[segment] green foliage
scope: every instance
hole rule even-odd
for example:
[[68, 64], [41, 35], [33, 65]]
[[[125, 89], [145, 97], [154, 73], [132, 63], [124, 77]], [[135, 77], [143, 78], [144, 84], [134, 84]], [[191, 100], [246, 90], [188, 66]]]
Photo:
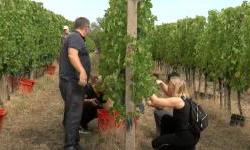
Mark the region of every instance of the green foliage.
[[152, 73], [152, 57], [149, 51], [151, 44], [149, 36], [151, 31], [154, 27], [154, 23], [155, 17], [151, 13], [150, 9], [152, 5], [150, 0], [142, 0], [138, 5], [138, 40], [135, 48], [136, 50], [127, 58], [125, 63], [126, 46], [128, 42], [131, 42], [131, 39], [127, 37], [127, 2], [123, 0], [110, 0], [109, 3], [110, 6], [106, 12], [105, 16], [101, 22], [101, 28], [103, 29], [102, 50], [101, 56], [100, 67], [100, 74], [103, 75], [104, 81], [102, 88], [104, 89], [107, 96], [115, 101], [115, 107], [121, 110], [125, 109], [120, 109], [125, 98], [125, 67], [129, 65], [132, 69], [133, 82], [132, 86], [133, 100], [135, 103], [139, 103], [146, 97], [153, 94], [154, 88]]
[[157, 91], [157, 88], [153, 85], [155, 85], [155, 78], [153, 78], [151, 73], [153, 69], [154, 66], [153, 65], [152, 55], [144, 45], [148, 43], [143, 43], [141, 40], [136, 47], [138, 48], [134, 50], [130, 56], [126, 58], [126, 64], [127, 66], [131, 66], [133, 76], [132, 81], [133, 101], [134, 99], [135, 104], [139, 104], [140, 103], [142, 99], [150, 97], [151, 95]]
[[181, 61], [180, 63], [186, 68], [195, 68], [197, 67], [196, 60], [197, 52], [195, 49], [195, 47], [200, 37], [200, 36], [204, 29], [205, 22], [205, 18], [200, 16], [197, 16], [197, 17], [193, 19], [191, 18], [187, 18], [180, 20], [177, 21], [177, 34], [178, 48], [180, 53]]
[[[156, 26], [155, 31], [154, 29], [151, 33], [151, 39], [152, 47], [151, 51], [154, 59], [157, 60], [168, 60], [168, 63], [172, 64], [172, 60], [170, 54], [170, 53], [174, 55], [175, 54], [170, 52], [176, 52], [177, 49], [176, 44], [176, 24], [172, 23], [174, 24], [165, 24], [158, 26]], [[169, 36], [166, 36], [167, 35]]]
[[96, 48], [97, 49], [100, 51], [101, 51], [102, 43], [103, 45], [104, 32], [103, 32], [101, 27], [100, 25], [102, 22], [102, 18], [97, 18], [97, 23], [95, 22], [94, 21], [91, 25], [91, 31], [88, 37], [89, 37], [95, 42]]
[[205, 73], [211, 78], [215, 80], [217, 80], [218, 77], [222, 77], [221, 66], [217, 64], [221, 64], [223, 60], [221, 56], [222, 56], [222, 51], [221, 49], [224, 42], [224, 39], [222, 38], [221, 31], [221, 24], [219, 16], [219, 12], [212, 10], [213, 11], [209, 11], [208, 22], [205, 27], [205, 29], [203, 33], [201, 33], [201, 37], [198, 42], [196, 46], [197, 54], [197, 62], [199, 62], [197, 67]]
[[205, 31], [202, 36], [202, 40], [197, 44], [197, 48], [200, 46], [199, 50], [203, 50], [203, 52], [200, 52], [200, 59], [202, 63], [203, 69], [211, 78], [215, 80], [219, 78], [224, 79], [224, 83], [238, 91], [246, 90], [249, 85], [249, 74], [248, 70], [246, 66], [248, 64], [246, 56], [248, 51], [245, 44], [249, 42], [247, 38], [249, 35], [247, 29], [248, 24], [246, 23], [249, 15], [249, 6], [245, 1], [241, 6], [233, 8], [228, 8], [224, 9], [220, 12], [212, 11], [209, 12], [208, 23], [206, 27]]
[[0, 41], [1, 45], [0, 49], [1, 53], [0, 60], [0, 73], [3, 74], [21, 75], [26, 72], [29, 72], [54, 61], [58, 54], [60, 47], [60, 37], [62, 30], [62, 26], [65, 24], [70, 24], [70, 22], [65, 19], [61, 16], [55, 14], [43, 8], [42, 4], [27, 0], [1, 0], [0, 23]]
[[195, 48], [195, 47], [199, 40], [202, 32], [203, 32], [205, 23], [206, 23], [205, 18], [200, 16], [197, 16], [197, 17], [193, 19], [191, 18], [187, 18], [180, 20], [176, 23], [163, 24], [156, 27], [155, 31], [153, 32], [151, 37], [153, 45], [152, 50], [153, 56], [155, 60], [161, 60], [168, 63], [169, 64], [174, 67], [181, 66], [183, 66], [187, 68], [196, 68], [197, 66], [197, 57], [198, 53]]
[[248, 89], [250, 85], [250, 58], [250, 32], [250, 7], [249, 3], [245, 2], [244, 2], [240, 8], [238, 8], [238, 11], [240, 11], [241, 16], [240, 20], [241, 24], [240, 28], [239, 33], [237, 33], [239, 37], [239, 50], [234, 50], [237, 56], [233, 56], [235, 57], [237, 61], [237, 65], [235, 65], [235, 72], [234, 72], [232, 77], [232, 81], [230, 82], [234, 89], [240, 91], [240, 92]]
[[92, 38], [88, 37], [86, 37], [86, 45], [88, 48], [89, 52], [94, 52], [96, 50], [96, 46], [94, 40], [93, 42]]
[[218, 78], [223, 79], [226, 85], [240, 92], [246, 90], [250, 85], [250, 63], [249, 59], [250, 53], [250, 25], [250, 4], [247, 2], [243, 2], [242, 5], [234, 8], [232, 7], [224, 9], [220, 12], [213, 10], [209, 11], [207, 21], [207, 23], [204, 17], [197, 16], [196, 18], [187, 18], [176, 21], [178, 23], [165, 24], [157, 26], [153, 33], [151, 33], [151, 40], [155, 46], [151, 49], [154, 59], [164, 61], [174, 67], [181, 66], [188, 69], [193, 68], [197, 68], [214, 81], [218, 81]]

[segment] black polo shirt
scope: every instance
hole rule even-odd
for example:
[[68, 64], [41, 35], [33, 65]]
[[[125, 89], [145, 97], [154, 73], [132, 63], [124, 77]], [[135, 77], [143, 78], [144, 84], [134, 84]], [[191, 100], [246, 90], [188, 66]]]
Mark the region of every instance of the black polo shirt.
[[78, 54], [81, 62], [87, 74], [89, 80], [91, 68], [91, 66], [89, 54], [86, 47], [85, 40], [85, 39], [79, 32], [75, 31], [71, 33], [70, 33], [67, 38], [66, 38], [62, 49], [60, 55], [59, 73], [59, 77], [68, 81], [79, 81], [79, 73], [78, 73], [70, 62], [68, 55], [68, 49], [71, 48], [78, 50]]

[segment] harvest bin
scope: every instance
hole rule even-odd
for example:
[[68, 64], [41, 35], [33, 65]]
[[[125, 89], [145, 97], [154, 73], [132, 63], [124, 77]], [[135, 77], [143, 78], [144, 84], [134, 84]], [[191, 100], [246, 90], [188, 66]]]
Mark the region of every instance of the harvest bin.
[[241, 115], [237, 114], [233, 114], [231, 115], [230, 124], [232, 126], [238, 126], [236, 125], [244, 126], [245, 122], [245, 117]]
[[[119, 128], [124, 126], [125, 122], [124, 120], [118, 122], [118, 121], [115, 120], [120, 117], [120, 113], [116, 111], [111, 113], [108, 110], [104, 109], [98, 109], [97, 112], [98, 127], [101, 132], [103, 132], [109, 129], [115, 128]], [[138, 123], [138, 121], [139, 117], [135, 118], [134, 119], [135, 127], [137, 127]]]
[[106, 131], [106, 130], [114, 128], [114, 127], [119, 128], [124, 124], [123, 121], [119, 122], [115, 121], [117, 120], [115, 119], [119, 117], [119, 112], [115, 112], [111, 113], [107, 110], [105, 109], [98, 109], [97, 112], [98, 127], [101, 132]]
[[20, 86], [21, 87], [19, 87], [21, 91], [25, 94], [28, 94], [32, 92], [33, 91], [33, 87], [35, 83], [33, 80], [25, 79], [20, 79], [20, 84], [19, 82]]
[[7, 115], [7, 110], [3, 108], [0, 108], [0, 132], [3, 124], [4, 117]]

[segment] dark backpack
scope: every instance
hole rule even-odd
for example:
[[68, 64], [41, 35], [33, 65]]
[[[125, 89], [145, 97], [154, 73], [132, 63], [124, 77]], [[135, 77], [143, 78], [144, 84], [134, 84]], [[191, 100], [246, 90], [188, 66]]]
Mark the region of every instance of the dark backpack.
[[188, 104], [189, 102], [190, 108], [190, 128], [193, 133], [198, 134], [208, 127], [208, 117], [207, 112], [206, 114], [202, 107], [195, 102], [190, 99], [191, 100], [187, 100]]

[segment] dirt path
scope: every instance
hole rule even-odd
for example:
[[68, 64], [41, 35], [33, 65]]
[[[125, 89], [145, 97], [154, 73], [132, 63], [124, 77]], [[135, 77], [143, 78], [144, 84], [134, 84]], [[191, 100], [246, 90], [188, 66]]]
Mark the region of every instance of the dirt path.
[[[59, 150], [63, 148], [63, 129], [61, 123], [63, 111], [63, 102], [62, 102], [58, 87], [58, 80], [57, 75], [51, 76], [46, 75], [36, 81], [36, 85], [33, 94], [27, 96], [23, 96], [18, 92], [11, 96], [11, 101], [5, 105], [8, 110], [8, 115], [5, 119], [3, 128], [0, 133], [0, 150]], [[249, 126], [244, 128], [238, 128], [230, 127], [227, 121], [221, 112], [216, 111], [216, 108], [209, 102], [203, 102], [209, 109], [210, 123], [209, 128], [205, 131], [197, 148], [199, 150], [250, 150], [250, 130]], [[121, 128], [105, 134], [100, 134], [96, 125], [96, 121], [92, 121], [90, 127], [92, 134], [88, 135], [81, 135], [81, 144], [84, 145], [87, 150], [122, 150], [124, 140]], [[136, 134], [137, 144], [137, 150], [152, 150], [151, 145], [151, 141], [154, 136], [155, 129], [154, 128], [154, 122], [152, 109], [146, 108], [146, 112], [140, 119]]]
[[40, 79], [36, 80], [36, 83], [33, 94], [26, 96], [22, 96], [21, 94], [17, 93], [11, 96], [11, 102], [6, 105], [8, 112], [7, 118], [5, 118], [3, 128], [0, 135], [0, 150], [35, 150], [39, 149], [43, 150], [50, 149], [59, 149], [62, 145], [63, 140], [63, 136], [61, 122], [62, 106], [62, 102], [60, 98], [59, 92], [57, 87], [58, 83], [56, 76], [48, 76], [46, 75]]

